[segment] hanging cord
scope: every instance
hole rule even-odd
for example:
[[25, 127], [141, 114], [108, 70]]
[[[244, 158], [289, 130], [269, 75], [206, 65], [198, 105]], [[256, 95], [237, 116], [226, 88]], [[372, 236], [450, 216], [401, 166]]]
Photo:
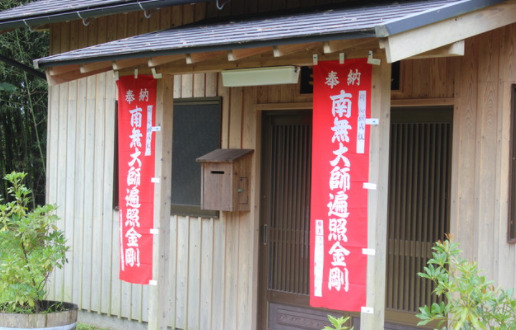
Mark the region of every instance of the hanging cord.
[[226, 0], [221, 6], [219, 3], [220, 0], [217, 0], [216, 3], [217, 8], [218, 10], [222, 10], [226, 4], [230, 2], [232, 0]]
[[80, 19], [81, 19], [84, 26], [88, 26], [90, 23], [90, 21], [88, 21], [88, 18], [83, 18], [80, 12], [78, 11], [77, 10], [77, 14]]
[[140, 7], [144, 14], [144, 17], [148, 19], [152, 16], [152, 12], [151, 14], [150, 10], [148, 14], [147, 11], [139, 1], [138, 3], [139, 7]]
[[25, 19], [23, 19], [23, 23], [27, 26], [30, 32], [34, 32], [34, 31], [31, 26], [27, 23]]

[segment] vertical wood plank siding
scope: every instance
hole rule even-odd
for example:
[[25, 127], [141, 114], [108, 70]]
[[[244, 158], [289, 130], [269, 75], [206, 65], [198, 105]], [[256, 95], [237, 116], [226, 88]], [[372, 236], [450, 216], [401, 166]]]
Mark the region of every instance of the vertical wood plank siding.
[[[462, 58], [403, 61], [402, 90], [392, 95], [397, 99], [455, 97], [453, 137], [451, 213], [451, 230], [467, 257], [476, 260], [489, 277], [505, 287], [516, 287], [516, 246], [506, 244], [509, 148], [510, 85], [516, 81], [516, 26], [513, 25], [466, 41], [466, 55]], [[47, 200], [58, 205], [61, 224], [72, 247], [68, 257], [71, 262], [62, 270], [56, 271], [49, 286], [50, 298], [72, 300], [85, 310], [142, 322], [147, 321], [148, 303], [148, 287], [119, 282], [118, 277], [118, 215], [112, 208], [114, 133], [116, 88], [112, 73], [108, 72], [72, 82], [50, 87], [49, 98], [47, 171]], [[171, 216], [169, 312], [171, 327], [183, 329], [255, 329], [257, 308], [259, 179], [260, 149], [260, 117], [254, 107], [256, 103], [309, 102], [312, 95], [300, 95], [296, 86], [284, 86], [224, 89], [216, 73], [175, 76], [173, 98], [222, 96], [223, 100], [222, 147], [254, 149], [250, 196], [254, 202], [250, 212], [222, 213], [220, 218], [206, 218]], [[222, 12], [213, 11], [214, 3], [179, 6], [162, 10], [148, 20], [139, 12], [93, 20], [87, 28], [79, 22], [51, 25], [51, 52], [55, 53], [158, 29], [189, 23], [207, 16], [222, 16], [242, 12], [270, 10], [278, 1], [230, 2]], [[297, 0], [282, 0], [284, 6], [299, 7], [302, 3]]]
[[451, 230], [467, 258], [478, 262], [479, 268], [483, 270], [489, 279], [506, 288], [516, 287], [516, 246], [507, 244], [507, 223], [508, 219], [510, 146], [510, 86], [516, 82], [516, 25], [515, 24], [466, 40], [466, 55], [457, 64], [455, 72], [455, 92], [456, 98], [454, 120], [452, 187]]
[[[112, 209], [116, 89], [113, 74], [108, 72], [50, 88], [49, 102], [48, 155], [48, 200], [58, 204], [63, 227], [72, 248], [69, 254], [70, 264], [53, 274], [49, 288], [51, 297], [75, 302], [84, 310], [144, 322], [148, 320], [148, 287], [118, 281], [118, 213]], [[255, 306], [257, 257], [254, 252], [257, 239], [257, 211], [236, 214], [222, 213], [220, 218], [206, 218], [171, 216], [170, 267], [170, 297], [169, 314], [171, 327], [185, 329], [250, 329], [255, 327]], [[161, 15], [154, 15], [147, 21], [141, 12], [113, 17], [118, 24], [108, 24], [106, 19], [95, 19], [87, 28], [75, 21], [70, 32], [67, 24], [57, 24], [52, 26], [52, 52], [56, 53], [120, 38], [154, 29], [190, 23], [203, 18], [206, 12], [203, 5], [185, 5], [164, 10]], [[224, 130], [223, 147], [246, 148], [256, 149], [256, 89], [252, 88], [240, 89], [229, 90], [221, 87], [218, 73], [175, 76], [174, 98], [205, 97], [224, 95]], [[257, 200], [254, 178], [251, 179], [251, 197]], [[253, 172], [257, 167], [258, 154], [253, 164]]]

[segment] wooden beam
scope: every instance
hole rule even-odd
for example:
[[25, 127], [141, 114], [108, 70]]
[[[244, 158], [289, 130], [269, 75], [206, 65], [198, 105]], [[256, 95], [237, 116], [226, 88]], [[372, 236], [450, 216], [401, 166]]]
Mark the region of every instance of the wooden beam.
[[[218, 72], [222, 70], [241, 68], [253, 68], [271, 66], [291, 65], [304, 66], [313, 66], [313, 52], [307, 51], [308, 52], [284, 56], [278, 58], [272, 57], [254, 57], [246, 60], [235, 62], [225, 61], [223, 62], [218, 59], [210, 59], [198, 64], [186, 65], [182, 63], [172, 63], [161, 67], [160, 72], [172, 74], [180, 74], [204, 72]], [[346, 58], [363, 58], [368, 56], [368, 48], [346, 51]], [[338, 54], [322, 54], [321, 50], [318, 55], [320, 61], [329, 60], [338, 60], [339, 58]], [[374, 52], [378, 48], [371, 48]]]
[[388, 188], [388, 166], [383, 166], [389, 162], [390, 106], [391, 65], [385, 62], [384, 54], [378, 54], [381, 58], [381, 65], [373, 65], [373, 75], [372, 80], [375, 86], [371, 92], [371, 118], [379, 118], [379, 125], [371, 127], [370, 136], [369, 181], [377, 184], [377, 190], [368, 190], [368, 248], [375, 249], [375, 256], [367, 256], [367, 280], [366, 307], [372, 308], [372, 313], [361, 313], [360, 322], [360, 329], [383, 329], [385, 317], [386, 291], [387, 230]]
[[71, 64], [73, 65], [68, 65], [58, 66], [52, 67], [46, 70], [47, 75], [54, 76], [60, 75], [65, 73], [77, 71], [81, 68], [80, 67], [78, 64]]
[[274, 46], [273, 49], [273, 53], [274, 57], [280, 57], [291, 54], [309, 50], [321, 45], [320, 44], [320, 43], [313, 42], [315, 43], [296, 44], [288, 45]]
[[330, 54], [342, 51], [351, 48], [355, 48], [358, 46], [363, 45], [363, 44], [371, 41], [372, 40], [377, 40], [374, 38], [366, 38], [362, 39], [351, 39], [335, 40], [327, 41], [323, 43], [323, 53], [326, 54]]
[[516, 22], [516, 0], [511, 0], [500, 4], [435, 23], [398, 34], [390, 36], [382, 40], [381, 47], [386, 48], [387, 60], [390, 63], [405, 59], [472, 37], [476, 35], [502, 27]]
[[160, 181], [154, 185], [154, 217], [155, 221], [154, 228], [159, 230], [158, 234], [153, 237], [153, 278], [158, 284], [149, 287], [149, 317], [148, 330], [167, 329], [169, 318], [168, 308], [170, 299], [169, 294], [170, 286], [169, 282], [170, 246], [170, 212], [172, 153], [173, 84], [174, 80], [173, 76], [168, 75], [158, 80], [157, 87], [156, 120], [156, 125], [162, 129], [154, 134], [155, 140], [155, 172]]
[[415, 99], [391, 99], [391, 107], [412, 107], [433, 106], [445, 106], [454, 105], [454, 98], [419, 98]]
[[187, 54], [186, 57], [186, 63], [189, 64], [193, 64], [205, 61], [209, 59], [212, 59], [216, 57], [225, 56], [227, 52], [223, 51], [217, 51], [215, 52], [199, 53], [195, 53]]
[[47, 82], [49, 86], [54, 86], [65, 82], [68, 80], [63, 79], [58, 76], [49, 74], [48, 70], [46, 73], [47, 78]]
[[437, 58], [441, 57], [464, 56], [465, 50], [465, 44], [464, 40], [461, 40], [452, 44], [443, 46], [415, 56], [408, 58], [409, 59]]
[[91, 63], [80, 65], [80, 72], [83, 73], [87, 73], [95, 71], [96, 72], [100, 70], [108, 71], [111, 70], [113, 65], [112, 62], [108, 62], [104, 61], [105, 62], [99, 62]]
[[136, 58], [134, 59], [124, 59], [115, 61], [112, 65], [113, 70], [119, 71], [125, 69], [143, 65], [147, 65], [148, 59], [146, 58]]
[[111, 68], [106, 68], [100, 69], [96, 71], [92, 71], [85, 73], [81, 73], [79, 67], [79, 66], [76, 67], [78, 68], [74, 71], [65, 72], [65, 73], [58, 75], [49, 75], [47, 70], [47, 81], [50, 86], [52, 86], [63, 83], [82, 78], [101, 73], [111, 70]]
[[312, 110], [313, 108], [313, 103], [311, 102], [297, 102], [293, 103], [260, 103], [255, 106], [256, 110], [259, 111], [280, 110], [296, 110], [305, 109]]
[[[84, 64], [81, 69], [78, 64], [47, 69], [47, 77], [52, 76], [57, 78], [49, 80], [56, 84], [84, 77], [113, 69], [123, 75], [124, 71], [130, 75], [129, 71], [139, 66], [141, 70], [158, 67], [160, 73], [169, 74], [218, 72], [222, 70], [240, 68], [249, 68], [284, 65], [313, 66], [313, 53], [318, 53], [319, 60], [338, 60], [338, 53], [324, 54], [322, 43], [318, 42], [277, 47], [280, 57], [276, 57], [267, 54], [262, 56], [251, 56], [265, 53], [272, 50], [272, 46], [238, 50], [231, 51], [234, 61], [222, 61], [220, 59], [228, 56], [227, 51], [222, 51], [203, 53], [194, 53], [187, 55], [171, 55], [148, 58], [124, 59], [113, 62], [110, 68], [106, 61], [94, 64]], [[374, 38], [366, 38], [352, 44], [352, 48], [346, 50], [346, 58], [352, 58], [367, 57], [367, 50], [378, 50], [378, 41]], [[187, 57], [187, 65], [179, 59]]]
[[147, 63], [147, 64], [150, 68], [155, 67], [184, 59], [185, 59], [185, 55], [183, 54], [176, 54], [174, 55], [169, 55], [154, 57], [149, 59]]
[[230, 50], [227, 55], [228, 57], [228, 61], [235, 61], [239, 60], [256, 55], [258, 55], [267, 52], [272, 51], [272, 47], [260, 47], [256, 48], [238, 49]]

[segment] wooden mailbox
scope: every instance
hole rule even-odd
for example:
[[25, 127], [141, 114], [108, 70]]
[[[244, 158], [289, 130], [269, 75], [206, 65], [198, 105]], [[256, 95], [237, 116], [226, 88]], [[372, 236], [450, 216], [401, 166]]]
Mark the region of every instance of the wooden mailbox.
[[201, 208], [207, 210], [232, 211], [249, 211], [249, 186], [251, 163], [251, 155], [254, 150], [248, 149], [217, 149], [197, 159], [201, 164]]

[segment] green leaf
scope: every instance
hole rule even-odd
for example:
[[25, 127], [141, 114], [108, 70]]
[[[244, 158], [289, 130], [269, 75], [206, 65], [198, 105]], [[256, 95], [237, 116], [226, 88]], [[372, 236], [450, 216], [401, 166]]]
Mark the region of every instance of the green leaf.
[[5, 82], [0, 82], [0, 91], [11, 92], [15, 92], [17, 89], [17, 87], [9, 83]]
[[457, 244], [448, 240], [443, 242], [437, 242], [432, 249], [433, 258], [428, 261], [423, 273], [417, 274], [422, 278], [429, 280], [435, 285], [433, 293], [443, 299], [439, 304], [435, 303], [430, 306], [424, 306], [419, 308], [420, 313], [416, 316], [421, 320], [417, 325], [424, 325], [437, 320], [440, 324], [448, 322], [448, 318], [453, 329], [485, 329], [487, 324], [496, 329], [516, 329], [516, 301], [513, 297], [513, 289], [505, 290], [497, 289], [478, 269], [476, 263], [465, 260], [460, 257], [461, 252]]

